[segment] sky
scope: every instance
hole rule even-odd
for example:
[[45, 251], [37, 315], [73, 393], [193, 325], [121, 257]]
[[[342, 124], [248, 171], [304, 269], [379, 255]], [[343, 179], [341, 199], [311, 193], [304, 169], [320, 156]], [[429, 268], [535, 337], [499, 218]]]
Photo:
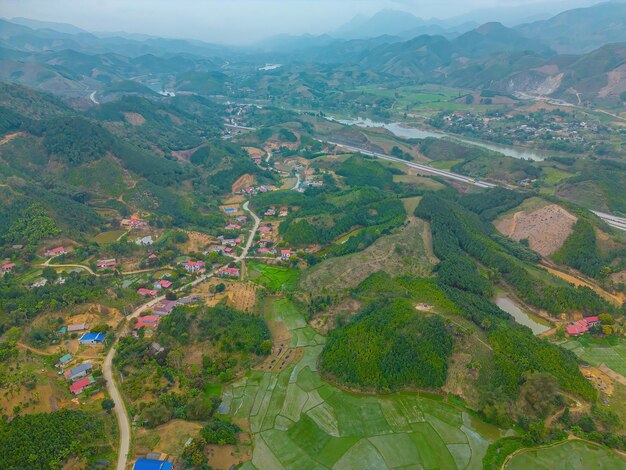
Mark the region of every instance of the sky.
[[215, 43], [245, 44], [278, 34], [320, 34], [332, 31], [358, 14], [369, 15], [386, 8], [408, 11], [422, 18], [451, 18], [472, 12], [478, 21], [507, 20], [507, 16], [515, 16], [524, 19], [538, 11], [554, 13], [582, 4], [593, 4], [600, 0], [374, 0], [0, 0], [0, 16], [5, 18], [22, 17], [40, 20], [69, 23], [89, 31], [121, 31], [175, 38], [198, 39]]

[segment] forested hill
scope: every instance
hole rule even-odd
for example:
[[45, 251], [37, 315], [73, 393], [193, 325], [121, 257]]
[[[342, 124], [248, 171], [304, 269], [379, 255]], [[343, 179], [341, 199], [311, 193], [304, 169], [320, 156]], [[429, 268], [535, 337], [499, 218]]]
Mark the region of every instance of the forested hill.
[[[274, 175], [257, 168], [240, 146], [221, 140], [220, 133], [223, 128], [223, 107], [203, 97], [190, 95], [151, 99], [135, 96], [126, 96], [85, 112], [74, 109], [53, 97], [21, 86], [2, 84], [0, 96], [0, 132], [4, 140], [0, 148], [0, 174], [4, 180], [0, 190], [2, 233], [7, 235], [20, 220], [24, 208], [31, 208], [46, 217], [46, 224], [54, 229], [32, 228], [31, 242], [36, 243], [54, 233], [75, 237], [112, 227], [118, 227], [120, 219], [139, 210], [151, 215], [155, 224], [165, 226], [216, 228], [222, 222], [214, 197], [230, 192], [232, 183], [245, 173], [256, 174], [259, 181], [274, 182]], [[188, 150], [192, 157], [180, 158], [179, 150]], [[3, 241], [8, 243], [20, 237], [3, 235]], [[203, 158], [195, 158], [195, 148], [202, 148]]]

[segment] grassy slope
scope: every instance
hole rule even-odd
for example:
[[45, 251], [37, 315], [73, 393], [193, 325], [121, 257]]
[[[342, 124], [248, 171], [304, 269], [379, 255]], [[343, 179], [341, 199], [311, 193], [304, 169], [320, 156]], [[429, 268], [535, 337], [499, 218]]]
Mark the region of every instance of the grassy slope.
[[311, 292], [319, 292], [325, 289], [339, 290], [355, 287], [372, 273], [383, 270], [393, 275], [410, 274], [417, 276], [425, 276], [430, 273], [433, 260], [432, 251], [423, 238], [428, 231], [427, 224], [420, 219], [414, 218], [402, 230], [392, 235], [381, 237], [369, 247], [361, 252], [326, 260], [308, 270], [302, 279], [300, 285], [305, 290]]

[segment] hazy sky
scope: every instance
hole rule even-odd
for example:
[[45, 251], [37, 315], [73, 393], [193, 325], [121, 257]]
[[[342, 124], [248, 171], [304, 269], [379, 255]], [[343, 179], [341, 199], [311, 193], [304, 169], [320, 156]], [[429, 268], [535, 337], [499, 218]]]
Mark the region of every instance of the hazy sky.
[[70, 23], [90, 31], [122, 31], [180, 38], [190, 38], [223, 43], [246, 43], [280, 33], [318, 33], [329, 32], [358, 14], [370, 15], [384, 8], [409, 11], [422, 18], [447, 18], [459, 16], [475, 10], [484, 10], [480, 20], [504, 20], [507, 13], [485, 12], [486, 9], [510, 7], [512, 13], [522, 18], [532, 15], [538, 10], [560, 11], [582, 4], [594, 4], [592, 0], [357, 0], [0, 0], [0, 16], [8, 18], [19, 16], [41, 20]]

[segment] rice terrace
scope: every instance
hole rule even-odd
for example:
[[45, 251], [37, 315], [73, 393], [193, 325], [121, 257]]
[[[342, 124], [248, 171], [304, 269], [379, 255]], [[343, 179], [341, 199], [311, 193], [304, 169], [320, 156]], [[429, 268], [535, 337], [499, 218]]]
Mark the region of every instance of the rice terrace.
[[444, 402], [440, 396], [418, 393], [396, 393], [389, 395], [360, 395], [347, 392], [322, 380], [317, 371], [317, 360], [326, 338], [314, 333], [296, 307], [285, 299], [279, 299], [268, 310], [266, 317], [285, 323], [291, 335], [291, 347], [303, 347], [303, 359], [278, 373], [253, 371], [224, 390], [224, 400], [220, 410], [251, 431], [254, 446], [251, 462], [247, 462], [242, 468], [302, 469], [341, 468], [377, 469], [384, 468], [481, 468], [483, 456], [489, 444], [505, 435], [503, 431], [478, 419], [461, 408]]

